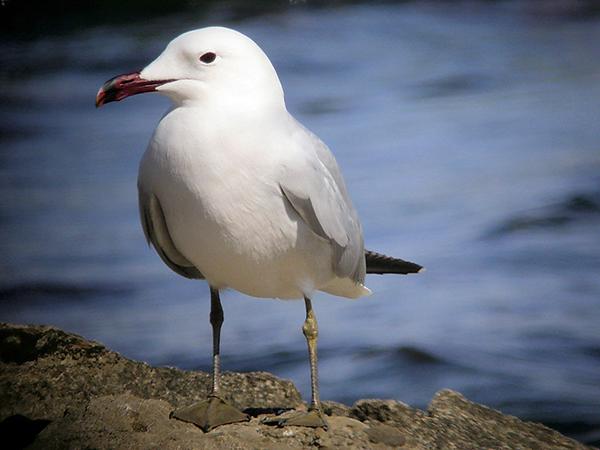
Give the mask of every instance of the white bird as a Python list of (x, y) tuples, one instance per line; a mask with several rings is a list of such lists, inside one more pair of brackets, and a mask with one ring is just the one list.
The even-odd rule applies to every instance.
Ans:
[(308, 343), (312, 394), (309, 412), (274, 418), (276, 424), (328, 427), (319, 401), (317, 366), (317, 323), (310, 299), (317, 290), (344, 297), (357, 298), (371, 293), (364, 285), (365, 273), (416, 273), (422, 269), (420, 265), (365, 250), (361, 226), (334, 156), (322, 141), (293, 118), (286, 108), (282, 86), (269, 59), (254, 41), (239, 32), (221, 27), (209, 27), (184, 33), (170, 42), (161, 55), (141, 71), (118, 76), (106, 82), (97, 94), (96, 106), (144, 92), (155, 91), (170, 98), (173, 105), (159, 122), (140, 164), (138, 183), (140, 214), (145, 235), (165, 263), (178, 274), (188, 278), (206, 279), (211, 293), (210, 321), (213, 328), (213, 374), (212, 393), (206, 401), (174, 411), (175, 418), (194, 423), (206, 431), (223, 424), (247, 420), (247, 416), (220, 399), (220, 330), (224, 318), (218, 291), (230, 287), (251, 296), (306, 300), (306, 316), (303, 331)]

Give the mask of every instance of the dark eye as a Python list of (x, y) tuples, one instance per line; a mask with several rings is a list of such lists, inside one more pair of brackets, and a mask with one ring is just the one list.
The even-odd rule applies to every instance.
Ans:
[(216, 58), (216, 54), (212, 52), (207, 52), (200, 56), (200, 61), (206, 64), (212, 63)]

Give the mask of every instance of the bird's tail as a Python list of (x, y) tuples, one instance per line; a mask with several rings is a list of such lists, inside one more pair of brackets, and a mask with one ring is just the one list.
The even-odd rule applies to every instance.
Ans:
[(366, 266), (366, 272), (372, 274), (408, 274), (421, 272), (425, 269), (421, 265), (400, 259), (388, 256), (369, 250), (365, 250)]

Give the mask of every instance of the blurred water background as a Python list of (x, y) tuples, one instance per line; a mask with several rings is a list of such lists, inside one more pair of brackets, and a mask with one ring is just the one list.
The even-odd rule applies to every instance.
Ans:
[[(367, 278), (372, 297), (354, 302), (321, 295), (314, 301), (320, 325), (321, 397), (348, 403), (367, 397), (394, 398), (423, 408), (439, 388), (453, 388), (474, 400), (526, 419), (541, 421), (588, 443), (600, 443), (600, 21), (592, 2), (422, 2), (392, 3), (232, 2), (106, 2), (92, 7), (65, 1), (30, 9), (5, 1), (0, 54), (0, 321), (52, 324), (100, 341), (127, 356), (157, 364), (209, 371), (211, 347), (207, 285), (183, 279), (168, 270), (146, 245), (138, 222), (136, 183), (138, 160), (168, 101), (157, 95), (143, 95), (95, 111), (93, 98), (99, 86), (113, 75), (142, 68), (175, 36), (189, 29), (215, 24), (233, 26), (256, 40), (271, 58), (285, 87), (288, 109), (327, 142), (337, 156), (362, 219), (367, 247), (419, 262), (428, 268), (423, 276)], [(252, 299), (235, 292), (224, 293), (225, 320), (222, 343), (223, 363), (226, 370), (267, 370), (293, 380), (307, 398), (310, 384), (305, 344), (300, 328), (304, 318), (303, 303)]]

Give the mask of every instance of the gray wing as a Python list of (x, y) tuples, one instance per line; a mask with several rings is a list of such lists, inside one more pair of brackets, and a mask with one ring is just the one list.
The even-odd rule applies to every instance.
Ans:
[(302, 155), (285, 166), (283, 176), (279, 183), (284, 196), (296, 212), (314, 233), (330, 241), (334, 253), (333, 267), (335, 274), (341, 278), (349, 278), (358, 283), (364, 283), (366, 269), (363, 237), (358, 215), (352, 204), (335, 158), (325, 144), (317, 137), (298, 123), (299, 130), (294, 137), (303, 147)]
[(169, 234), (163, 211), (157, 197), (153, 194), (145, 193), (142, 189), (138, 187), (140, 216), (144, 233), (148, 244), (151, 243), (165, 264), (175, 272), (187, 278), (198, 279), (203, 279), (204, 277), (193, 264), (184, 257), (176, 248)]

